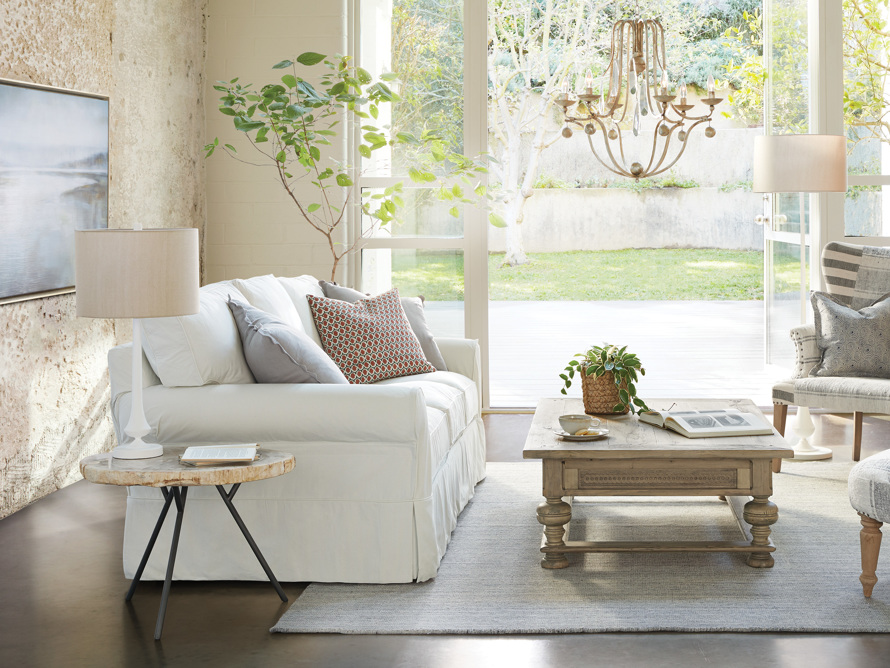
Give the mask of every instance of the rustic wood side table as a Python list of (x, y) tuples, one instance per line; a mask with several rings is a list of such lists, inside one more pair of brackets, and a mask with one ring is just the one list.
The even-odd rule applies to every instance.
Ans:
[[(146, 486), (159, 488), (164, 499), (164, 504), (125, 599), (131, 601), (152, 551), (171, 504), (175, 503), (177, 512), (154, 638), (159, 641), (162, 632), (188, 491), (191, 486), (216, 486), (221, 497), (282, 601), (288, 599), (233, 504), (233, 499), (242, 483), (272, 478), (290, 472), (295, 466), (295, 456), (281, 451), (258, 449), (257, 459), (250, 463), (195, 466), (180, 463), (179, 458), (186, 448), (166, 446), (163, 456), (139, 460), (113, 459), (109, 453), (90, 456), (81, 461), (80, 470), (85, 479), (94, 483), (127, 486)], [(223, 486), (233, 485), (227, 492)]]

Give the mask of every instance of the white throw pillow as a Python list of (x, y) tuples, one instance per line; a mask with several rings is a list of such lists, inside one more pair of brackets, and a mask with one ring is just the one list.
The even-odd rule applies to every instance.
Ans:
[(244, 296), (228, 282), (208, 285), (200, 289), (200, 312), (194, 315), (143, 319), (143, 348), (153, 369), (165, 386), (201, 386), (209, 384), (226, 384), (253, 383), (254, 379), (243, 355), (240, 336), (227, 303), (228, 297), (244, 300)]
[(293, 300), (277, 278), (271, 275), (258, 276), (247, 279), (236, 279), (232, 281), (233, 286), (246, 297), (248, 303), (252, 306), (273, 315), (286, 324), (300, 331), (305, 331)]
[(316, 278), (307, 275), (296, 277), (279, 277), (278, 280), (287, 292), (297, 310), (305, 331), (318, 345), (323, 347), (321, 340), (314, 322), (313, 316), (306, 296), (310, 294), (319, 297), (326, 297)]

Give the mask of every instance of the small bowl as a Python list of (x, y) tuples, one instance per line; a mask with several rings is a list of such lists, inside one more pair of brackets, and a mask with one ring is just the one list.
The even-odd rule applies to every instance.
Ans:
[(558, 417), (561, 428), (567, 433), (574, 434), (581, 430), (592, 428), (600, 425), (600, 420), (585, 414), (569, 414)]

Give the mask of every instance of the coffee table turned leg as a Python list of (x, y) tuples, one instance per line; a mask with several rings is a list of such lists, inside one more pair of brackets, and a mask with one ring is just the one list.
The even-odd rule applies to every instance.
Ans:
[[(548, 497), (545, 502), (540, 504), (537, 508), (537, 520), (544, 526), (545, 542), (545, 547), (565, 547), (564, 539), (565, 531), (564, 526), (571, 521), (571, 506), (559, 497)], [(569, 566), (568, 560), (564, 553), (558, 552), (547, 552), (541, 562), (541, 566), (546, 569), (561, 569)]]
[[(769, 537), (771, 533), (770, 526), (776, 522), (778, 518), (777, 506), (769, 500), (769, 496), (754, 496), (752, 500), (744, 505), (743, 519), (751, 526), (752, 539), (751, 543), (752, 547), (766, 547), (770, 545)], [(758, 568), (771, 568), (774, 564), (774, 558), (770, 552), (753, 552), (749, 554), (746, 564), (751, 567)]]

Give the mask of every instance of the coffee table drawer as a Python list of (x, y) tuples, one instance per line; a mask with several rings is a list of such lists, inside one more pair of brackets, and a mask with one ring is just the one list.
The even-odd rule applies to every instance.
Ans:
[(565, 493), (578, 496), (615, 495), (678, 495), (689, 494), (698, 495), (751, 494), (754, 461), (739, 459), (708, 460), (690, 459), (669, 460), (665, 459), (638, 460), (616, 459), (597, 459), (593, 460), (567, 460), (563, 462), (562, 482)]

